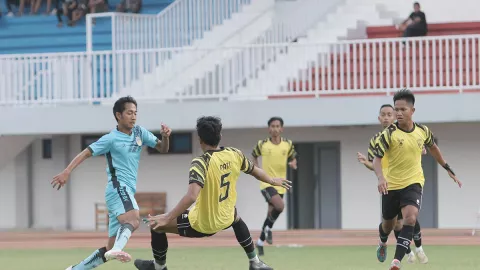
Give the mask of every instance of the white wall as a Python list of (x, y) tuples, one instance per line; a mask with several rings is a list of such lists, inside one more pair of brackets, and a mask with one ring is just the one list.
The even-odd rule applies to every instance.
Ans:
[[(341, 157), (342, 223), (344, 229), (374, 229), (379, 221), (380, 206), (374, 174), (356, 162), (356, 154), (359, 150), (365, 153), (369, 138), (377, 131), (377, 127), (353, 128), (287, 128), (284, 135), (298, 142), (307, 141), (341, 141)], [(480, 129), (480, 124), (434, 124), (428, 125), (439, 139), (440, 147), (446, 159), (453, 167), (460, 178), (465, 184), (464, 188), (458, 189), (445, 172), (443, 168), (439, 168), (439, 219), (438, 223), (440, 228), (471, 228), (475, 220), (475, 215), (480, 205), (477, 194), (480, 189), (480, 183), (476, 179), (478, 174), (475, 168), (480, 160), (480, 144), (477, 140)], [(200, 154), (196, 140), (194, 144), (195, 153), (191, 155), (160, 155), (150, 156), (144, 151), (139, 169), (138, 192), (147, 191), (167, 191), (167, 206), (170, 210), (178, 201), (187, 189), (187, 173), (192, 156)], [(94, 228), (94, 202), (104, 202), (104, 189), (106, 182), (106, 160), (102, 157), (96, 157), (88, 160), (73, 173), (70, 183), (71, 203), (70, 213), (72, 229), (79, 230), (90, 230)], [(41, 159), (41, 140), (33, 144), (34, 222), (36, 228), (57, 227), (62, 218), (67, 219), (67, 215), (54, 217), (52, 208), (56, 205), (65, 203), (61, 198), (67, 191), (53, 191), (50, 185), (51, 178), (61, 170), (62, 161)], [(251, 177), (244, 175), (238, 183), (239, 196), (237, 205), (239, 212), (251, 229), (260, 229), (266, 214), (266, 205), (259, 191), (259, 184)], [(10, 228), (15, 226), (15, 207), (10, 207), (16, 202), (15, 192), (9, 192), (15, 189), (15, 161), (0, 171), (2, 186), (0, 191), (2, 218), (0, 222), (0, 228)], [(223, 144), (237, 147), (249, 155), (256, 140), (267, 137), (266, 129), (244, 129), (242, 130), (227, 130), (223, 132)], [(73, 158), (80, 150), (80, 135), (71, 135), (69, 139), (69, 159)], [(274, 226), (278, 229), (286, 229), (286, 215), (282, 215)], [(363, 218), (358, 218), (359, 213)]]

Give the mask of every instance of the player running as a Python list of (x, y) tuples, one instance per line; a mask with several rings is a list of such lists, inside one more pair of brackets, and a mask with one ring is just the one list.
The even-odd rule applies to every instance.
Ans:
[[(428, 258), (425, 253), (422, 246), (421, 231), (420, 225), (417, 219), (415, 224), (413, 237), (416, 248), (416, 257), (409, 246), (406, 253), (409, 263), (415, 263), (417, 255), (420, 263), (424, 264), (428, 262)], [(395, 115), (393, 106), (389, 104), (385, 104), (380, 107), (378, 119), (382, 126), (382, 130), (394, 123), (395, 119)], [(381, 131), (371, 138), (368, 150), (368, 158), (358, 151), (357, 156), (359, 162), (365, 165), (365, 167), (373, 171), (374, 150), (376, 138), (381, 134)], [(397, 217), (397, 222), (395, 223), (394, 232), (395, 237), (397, 240), (402, 228), (403, 224), (401, 211)], [(380, 262), (386, 261), (386, 246), (380, 245), (377, 250), (377, 257)], [(388, 168), (387, 154), (385, 157), (382, 161), (382, 168), (385, 174)], [(422, 154), (426, 154), (426, 150), (424, 146), (423, 149)]]
[[(445, 168), (451, 178), (461, 187), (461, 183), (441, 154), (439, 147), (435, 144), (433, 134), (427, 126), (413, 122), (412, 116), (415, 111), (415, 98), (411, 90), (403, 89), (395, 94), (393, 99), (396, 113), (397, 122), (386, 128), (375, 140), (373, 168), (378, 178), (378, 190), (382, 196), (382, 211), (383, 221), (379, 227), (380, 245), (386, 252), (386, 243), (389, 235), (395, 224), (397, 215), (401, 212), (403, 217), (403, 227), (398, 237), (395, 255), (389, 269), (396, 270), (401, 269), (401, 262), (410, 244), (419, 211), (421, 207), (423, 187), (425, 181), (421, 161), (422, 149), (424, 145), (429, 148), (430, 153), (441, 166)], [(382, 164), (384, 156), (388, 156), (388, 169), (383, 171)]]
[[(252, 153), (254, 164), (258, 167), (258, 158), (262, 156), (262, 168), (272, 177), (276, 177), (285, 178), (287, 173), (287, 163), (293, 169), (297, 169), (297, 162), (296, 158), (297, 154), (294, 148), (292, 141), (282, 137), (283, 128), (284, 122), (282, 118), (278, 117), (271, 117), (268, 122), (268, 126), (270, 137), (266, 139), (258, 141)], [(286, 190), (282, 187), (275, 187), (267, 183), (260, 183), (261, 192), (268, 204), (268, 213), (263, 225), (261, 234), (257, 242), (257, 248), (260, 256), (264, 255), (264, 241), (266, 240), (269, 245), (273, 243), (272, 229), (273, 225), (279, 216), (283, 211), (285, 205), (283, 199)]]
[[(290, 181), (280, 178), (272, 178), (261, 169), (251, 163), (240, 150), (230, 147), (218, 147), (221, 139), (222, 124), (220, 119), (215, 117), (202, 117), (197, 120), (196, 128), (202, 150), (205, 154), (193, 159), (189, 173), (189, 187), (187, 193), (173, 209), (168, 213), (161, 215), (150, 217), (146, 220), (151, 228), (151, 243), (154, 260), (135, 260), (135, 266), (140, 270), (167, 270), (166, 259), (168, 244), (166, 233), (172, 233), (191, 238), (209, 237), (232, 226), (238, 242), (244, 249), (248, 257), (251, 270), (269, 270), (273, 269), (261, 261), (256, 254), (254, 244), (247, 226), (237, 213), (235, 205), (237, 198), (236, 184), (241, 171), (251, 175), (259, 180), (277, 186), (290, 188)], [(195, 202), (197, 204), (190, 210), (186, 210)]]
[(102, 155), (106, 156), (108, 182), (106, 186), (105, 197), (109, 215), (109, 238), (107, 246), (97, 250), (79, 264), (68, 267), (67, 270), (86, 270), (95, 268), (108, 261), (114, 259), (124, 262), (128, 262), (132, 259), (129, 254), (123, 251), (131, 235), (139, 226), (139, 209), (134, 197), (136, 187), (138, 168), (142, 147), (144, 145), (154, 148), (163, 153), (169, 152), (169, 138), (171, 131), (167, 126), (162, 124), (161, 129), (162, 141), (158, 140), (153, 134), (142, 127), (135, 124), (137, 115), (137, 102), (131, 97), (122, 97), (114, 103), (113, 112), (118, 127), (102, 137), (76, 156), (64, 171), (54, 177), (51, 183), (53, 187), (59, 189), (65, 185), (72, 171), (89, 157)]

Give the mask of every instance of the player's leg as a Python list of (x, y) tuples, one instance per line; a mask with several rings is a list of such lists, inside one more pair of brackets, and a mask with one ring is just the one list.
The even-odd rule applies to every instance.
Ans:
[(262, 231), (259, 239), (256, 246), (263, 247), (265, 239), (269, 244), (273, 244), (273, 236), (271, 230), (275, 222), (279, 215), (283, 212), (284, 208), (284, 202), (282, 196), (278, 193), (276, 189), (272, 187), (268, 187), (261, 191), (269, 205), (269, 210), (266, 218), (262, 227)]
[[(259, 256), (263, 256), (264, 254), (264, 241), (266, 240), (266, 236), (265, 229), (267, 226), (267, 218), (262, 226), (262, 228), (261, 233), (256, 245), (258, 250), (258, 254)], [(270, 216), (271, 212), (273, 209), (273, 204), (272, 206), (269, 202), (268, 205), (267, 217)]]
[(97, 267), (101, 265), (107, 261), (104, 255), (107, 251), (107, 247), (102, 247), (95, 251), (90, 255), (82, 261), (75, 265), (69, 267), (65, 270), (89, 270)]
[(238, 242), (243, 248), (249, 260), (249, 270), (273, 270), (273, 269), (260, 260), (257, 255), (255, 251), (255, 247), (250, 233), (248, 228), (244, 221), (238, 216), (236, 216), (232, 227), (235, 233), (236, 238)]
[(167, 270), (166, 260), (168, 248), (168, 241), (166, 233), (178, 234), (183, 235), (179, 232), (183, 232), (182, 229), (188, 221), (188, 209), (185, 213), (173, 220), (171, 222), (164, 226), (159, 227), (155, 230), (151, 230), (151, 244), (153, 256), (154, 260), (148, 260), (136, 259), (134, 262), (135, 267), (140, 270)]
[(401, 232), (398, 238), (397, 243), (395, 255), (390, 268), (392, 270), (399, 270), (401, 266), (400, 262), (401, 262), (404, 257), (409, 246), (412, 240), (415, 225), (421, 204), (422, 190), (421, 186), (418, 184), (413, 184), (403, 189), (399, 192), (400, 200), (400, 205), (403, 217), (403, 227)]
[(389, 191), (387, 195), (382, 195), (382, 221), (379, 225), (379, 238), (380, 240), (377, 249), (377, 259), (381, 262), (385, 262), (387, 255), (387, 244), (388, 238), (391, 232), (394, 228), (396, 223), (396, 219), (399, 212), (399, 203), (397, 193), (396, 191)]
[(428, 263), (428, 258), (425, 253), (423, 249), (422, 244), (421, 228), (417, 218), (414, 228), (414, 230), (413, 239), (416, 247), (416, 251), (415, 252), (418, 258), (420, 263), (424, 264)]
[(138, 206), (133, 194), (125, 187), (120, 186), (112, 191), (107, 192), (106, 199), (108, 210), (117, 219), (110, 218), (109, 231), (109, 236), (111, 237), (115, 236), (115, 241), (113, 247), (105, 253), (105, 258), (108, 260), (116, 259), (122, 262), (128, 262), (131, 260), (131, 256), (123, 250), (132, 234), (139, 226), (139, 215)]
[[(403, 227), (403, 217), (401, 213), (399, 213), (397, 217), (397, 221), (394, 228), (394, 234), (396, 239), (398, 240), (398, 236), (399, 236), (401, 231)], [(412, 252), (409, 245), (407, 252), (406, 253), (408, 260), (406, 260), (410, 263), (415, 263), (416, 259), (415, 253)]]

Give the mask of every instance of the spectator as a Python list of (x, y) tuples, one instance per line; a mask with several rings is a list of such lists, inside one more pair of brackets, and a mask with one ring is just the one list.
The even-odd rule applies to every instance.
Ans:
[(117, 11), (120, 12), (125, 12), (129, 11), (133, 13), (139, 13), (141, 9), (142, 4), (142, 0), (122, 0), (120, 4), (117, 7)]
[(417, 1), (414, 4), (414, 10), (407, 19), (398, 26), (399, 30), (404, 32), (404, 37), (411, 37), (426, 36), (428, 31), (425, 13), (420, 10), (420, 5)]
[(16, 6), (19, 7), (20, 5), (20, 1), (18, 0), (6, 0), (5, 2), (8, 12), (7, 16), (11, 17), (15, 15), (14, 14), (13, 11), (12, 6)]
[[(68, 20), (68, 26), (74, 26), (78, 20), (80, 20), (86, 13), (88, 9), (87, 8), (87, 4), (89, 4), (85, 1), (79, 0), (60, 0), (57, 4), (57, 11), (58, 27), (62, 27), (63, 25), (62, 15), (63, 15), (67, 16)], [(60, 1), (62, 6), (60, 9)]]
[[(100, 13), (108, 11), (108, 1), (106, 0), (88, 0), (88, 6), (91, 14), (92, 13)], [(92, 18), (92, 23), (95, 24), (96, 22), (95, 18)]]

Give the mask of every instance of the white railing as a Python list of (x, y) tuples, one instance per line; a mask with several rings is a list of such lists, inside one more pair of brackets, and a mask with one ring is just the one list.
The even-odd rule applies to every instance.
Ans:
[[(155, 82), (143, 80), (145, 74), (151, 73), (156, 66), (170, 58), (172, 54), (180, 51), (193, 54), (205, 54), (204, 50), (185, 48), (110, 52), (41, 54), (33, 55), (0, 55), (0, 105), (79, 103), (91, 103), (97, 101), (112, 101), (120, 90), (131, 87), (133, 82), (142, 81), (134, 95), (138, 100), (159, 101), (197, 99), (211, 99), (222, 100), (266, 98), (270, 96), (291, 96), (306, 95), (315, 97), (334, 94), (389, 93), (400, 88), (406, 87), (420, 91), (463, 91), (480, 89), (480, 35), (457, 36), (432, 37), (409, 39), (405, 48), (402, 44), (403, 39), (393, 39), (346, 41), (329, 44), (270, 44), (254, 45), (232, 48), (218, 48), (209, 50), (236, 56), (203, 78), (196, 79), (195, 84), (179, 91), (159, 91), (149, 85)], [(246, 91), (245, 86), (260, 75), (268, 66), (258, 69), (258, 63), (264, 62), (270, 49), (280, 54), (295, 50), (299, 56), (292, 65), (305, 67), (295, 71), (293, 76), (280, 72), (272, 77), (264, 77), (263, 81), (279, 81), (280, 87), (273, 89), (261, 83), (255, 86), (253, 91)]]
[(99, 37), (95, 34), (96, 28), (92, 23), (92, 19), (96, 19), (96, 25), (107, 24), (111, 29), (111, 38), (112, 50), (130, 50), (149, 49), (170, 48), (191, 46), (194, 40), (202, 38), (206, 32), (211, 31), (213, 27), (220, 25), (234, 14), (240, 11), (243, 5), (249, 4), (252, 0), (176, 0), (161, 12), (157, 15), (131, 14), (110, 12), (110, 13), (87, 14), (87, 51), (94, 49), (96, 41), (105, 37)]

